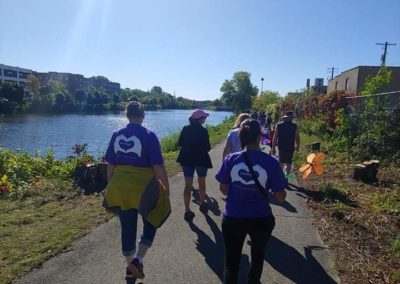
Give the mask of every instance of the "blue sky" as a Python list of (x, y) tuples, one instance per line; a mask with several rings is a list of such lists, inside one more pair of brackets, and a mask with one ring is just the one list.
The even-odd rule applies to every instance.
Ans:
[(155, 85), (161, 86), (163, 90), (175, 95), (200, 100), (220, 98), (220, 86), (225, 79), (230, 79), (235, 71), (249, 71), (252, 75), (252, 82), (260, 88), (262, 76), (264, 80), (264, 90), (269, 89), (284, 95), (288, 92), (304, 88), (307, 78), (311, 78), (311, 83), (317, 77), (327, 78), (327, 67), (336, 67), (341, 72), (359, 65), (379, 65), (382, 48), (376, 42), (393, 42), (398, 44), (388, 49), (387, 66), (400, 66), (400, 0), (394, 0), (239, 0), (161, 0), (157, 1), (147, 0), (0, 0), (0, 63), (27, 68), (43, 72), (52, 71), (78, 73), (88, 77), (95, 75), (103, 75), (125, 87), (148, 90)]

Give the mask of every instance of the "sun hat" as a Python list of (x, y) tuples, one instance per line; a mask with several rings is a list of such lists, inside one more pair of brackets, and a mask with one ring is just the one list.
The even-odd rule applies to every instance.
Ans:
[(195, 109), (192, 113), (190, 117), (188, 118), (191, 119), (199, 119), (204, 117), (205, 118), (209, 116), (209, 113), (204, 112), (202, 109)]
[(293, 111), (287, 111), (284, 116), (281, 117), (283, 118), (294, 118), (294, 116)]

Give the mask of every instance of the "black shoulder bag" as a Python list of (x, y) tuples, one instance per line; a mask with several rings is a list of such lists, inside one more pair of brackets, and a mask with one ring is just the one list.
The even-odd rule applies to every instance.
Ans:
[(244, 153), (243, 154), (244, 160), (246, 164), (250, 171), (252, 177), (256, 184), (258, 189), (265, 199), (269, 202), (269, 198), (266, 190), (260, 183), (258, 179), (250, 162), (247, 150), (242, 152)]

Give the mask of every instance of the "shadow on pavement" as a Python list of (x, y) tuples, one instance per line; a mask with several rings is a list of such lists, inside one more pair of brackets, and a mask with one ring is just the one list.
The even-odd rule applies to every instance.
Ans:
[[(225, 255), (224, 242), (222, 233), (217, 225), (212, 218), (205, 213), (203, 213), (207, 223), (209, 226), (214, 236), (215, 242), (203, 231), (192, 222), (188, 222), (191, 230), (197, 234), (198, 238), (196, 243), (198, 251), (204, 256), (207, 264), (214, 272), (219, 278), (222, 283), (223, 279), (224, 259)], [(240, 268), (238, 275), (238, 283), (246, 283), (250, 266), (249, 256), (242, 254)]]
[(198, 238), (196, 242), (197, 246), (197, 250), (203, 255), (207, 264), (214, 272), (219, 278), (222, 282), (223, 278), (224, 254), (224, 243), (222, 233), (215, 222), (206, 214), (202, 214), (205, 216), (207, 224), (208, 224), (214, 236), (215, 241), (202, 230), (198, 227), (192, 222), (189, 222), (189, 225), (192, 231), (196, 233)]
[(271, 204), (282, 207), (283, 208), (290, 212), (295, 213), (297, 213), (297, 209), (287, 201), (285, 201), (282, 203), (277, 202), (273, 194), (269, 192), (268, 194), (269, 196), (269, 200), (270, 204)]
[(337, 283), (327, 274), (325, 270), (315, 258), (312, 253), (312, 251), (325, 249), (327, 248), (316, 246), (310, 246), (304, 247), (305, 253), (305, 257), (302, 255), (295, 249), (273, 236), (268, 243), (265, 256), (265, 260), (277, 271), (295, 283), (306, 284), (318, 284), (322, 283), (326, 284)]
[[(207, 195), (206, 199), (207, 205), (207, 211), (211, 211), (214, 215), (219, 216), (221, 215), (221, 210), (220, 212), (218, 201), (214, 198)], [(192, 195), (193, 199), (192, 202), (196, 203), (194, 204), (199, 204), (199, 193), (197, 189), (193, 188), (192, 189)]]

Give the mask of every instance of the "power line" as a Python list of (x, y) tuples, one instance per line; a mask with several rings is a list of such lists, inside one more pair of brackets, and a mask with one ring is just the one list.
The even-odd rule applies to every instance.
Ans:
[(331, 68), (327, 68), (327, 71), (330, 76), (330, 78), (328, 75), (328, 80), (332, 80), (334, 78), (334, 74), (338, 72), (338, 68), (332, 67)]
[(384, 47), (384, 52), (382, 56), (381, 57), (381, 65), (384, 66), (385, 66), (386, 61), (387, 49), (388, 46), (394, 46), (397, 44), (395, 43), (390, 43), (387, 42), (383, 43), (376, 43), (376, 45), (383, 45)]

